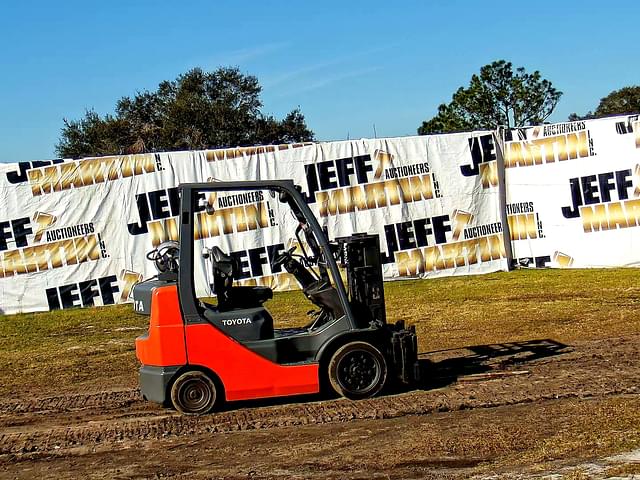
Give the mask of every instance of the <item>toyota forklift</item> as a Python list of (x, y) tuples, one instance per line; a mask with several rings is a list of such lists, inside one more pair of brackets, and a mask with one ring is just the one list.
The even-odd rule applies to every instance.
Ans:
[[(378, 235), (358, 234), (330, 242), (297, 186), (290, 180), (271, 180), (180, 184), (179, 242), (164, 242), (146, 256), (156, 264), (158, 275), (135, 286), (132, 292), (135, 312), (150, 316), (148, 332), (136, 339), (136, 355), (142, 365), (139, 371), (140, 390), (145, 399), (172, 407), (185, 414), (205, 414), (217, 408), (224, 402), (319, 393), (326, 390), (354, 400), (373, 397), (392, 384), (409, 386), (418, 380), (417, 341), (414, 327), (407, 329), (401, 321), (393, 325), (387, 323)], [(309, 312), (309, 322), (303, 327), (281, 329), (267, 308), (274, 291), (269, 287), (240, 285), (244, 267), (230, 251), (225, 251), (223, 239), (240, 242), (251, 228), (279, 229), (270, 212), (270, 224), (247, 216), (252, 211), (263, 217), (266, 203), (272, 213), (273, 203), (288, 210), (296, 246), (275, 250), (269, 261), (271, 272), (285, 271), (295, 278), (306, 298), (316, 309)], [(255, 202), (252, 208), (235, 207), (244, 216), (230, 235), (215, 234), (215, 230), (231, 226), (227, 209), (216, 217), (216, 201), (224, 206)], [(204, 295), (194, 272), (199, 269), (206, 271), (209, 295)], [(221, 241), (211, 247), (203, 246), (208, 233)], [(204, 226), (208, 218), (227, 223)], [(346, 269), (346, 282), (341, 275), (339, 265)]]

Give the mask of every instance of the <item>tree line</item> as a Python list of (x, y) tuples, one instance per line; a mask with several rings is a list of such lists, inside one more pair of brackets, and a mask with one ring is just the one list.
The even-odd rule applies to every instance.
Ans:
[[(257, 78), (232, 67), (222, 67), (209, 73), (197, 67), (179, 76), (174, 80), (161, 82), (155, 91), (142, 91), (118, 100), (113, 114), (100, 115), (91, 108), (78, 120), (64, 120), (56, 153), (62, 157), (74, 158), (103, 155), (216, 148), (314, 141), (314, 133), (307, 125), (300, 108), (296, 108), (280, 119), (262, 112), (261, 87)], [(514, 128), (544, 123), (553, 112), (563, 94), (537, 70), (530, 73), (522, 67), (514, 68), (511, 62), (499, 60), (481, 67), (478, 74), (473, 74), (467, 86), (458, 88), (453, 94), (450, 102), (440, 104), (436, 114), (417, 128), (418, 135), (496, 128), (500, 126)], [(628, 86), (614, 91), (602, 98), (594, 110), (581, 115), (572, 112), (569, 121), (640, 112), (640, 86)]]
[(262, 88), (255, 76), (243, 74), (238, 68), (222, 67), (210, 73), (197, 67), (179, 76), (174, 80), (161, 82), (155, 91), (144, 91), (120, 98), (115, 107), (115, 113), (102, 116), (91, 109), (79, 120), (64, 120), (60, 138), (55, 150), (59, 156), (72, 158), (116, 154), (185, 150), (299, 142), (315, 140), (313, 132), (307, 127), (303, 113), (297, 107), (281, 119), (263, 113), (260, 95)]

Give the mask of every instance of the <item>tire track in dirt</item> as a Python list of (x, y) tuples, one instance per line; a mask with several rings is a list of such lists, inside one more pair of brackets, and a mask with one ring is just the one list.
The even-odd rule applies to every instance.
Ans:
[(66, 424), (78, 423), (79, 419), (86, 421), (90, 419), (99, 420), (112, 417), (129, 417), (146, 414), (150, 411), (159, 409), (156, 405), (143, 400), (138, 389), (117, 389), (85, 394), (70, 394), (22, 400), (15, 400), (0, 402), (0, 429), (10, 432), (36, 425), (41, 428), (48, 426), (57, 427)]
[(138, 389), (123, 389), (98, 392), (89, 394), (72, 394), (62, 395), (26, 400), (13, 400), (0, 402), (0, 415), (46, 412), (64, 412), (74, 410), (97, 407), (114, 409), (123, 408), (134, 403), (143, 401), (142, 397)]
[(582, 388), (571, 388), (566, 391), (541, 392), (536, 395), (525, 389), (499, 398), (489, 399), (482, 392), (483, 388), (456, 390), (452, 392), (417, 392), (354, 402), (346, 400), (339, 400), (310, 404), (267, 407), (220, 413), (202, 417), (184, 416), (175, 414), (111, 421), (90, 422), (86, 425), (4, 434), (0, 434), (0, 454), (22, 454), (51, 452), (66, 448), (122, 442), (128, 440), (141, 440), (158, 439), (174, 436), (221, 433), (303, 425), (353, 421), (354, 420), (395, 418), (408, 415), (421, 415), (465, 409), (499, 407), (554, 399), (585, 398), (636, 393), (640, 391), (640, 385), (609, 387), (602, 385), (583, 385)]

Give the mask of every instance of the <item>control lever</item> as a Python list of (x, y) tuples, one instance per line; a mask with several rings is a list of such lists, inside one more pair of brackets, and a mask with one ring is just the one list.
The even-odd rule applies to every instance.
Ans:
[(292, 274), (301, 285), (303, 289), (316, 282), (316, 278), (297, 260), (292, 256), (297, 247), (293, 247), (288, 250), (281, 253), (272, 261), (272, 268), (282, 265), (287, 272)]

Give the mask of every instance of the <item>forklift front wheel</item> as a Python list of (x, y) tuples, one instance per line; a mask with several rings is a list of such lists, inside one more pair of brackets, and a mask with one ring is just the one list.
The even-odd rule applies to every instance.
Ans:
[(332, 356), (328, 366), (328, 375), (331, 386), (338, 394), (351, 399), (361, 399), (375, 396), (384, 388), (387, 376), (387, 365), (384, 357), (378, 349), (369, 343), (358, 341), (345, 344), (339, 348)]
[(217, 400), (217, 390), (215, 384), (212, 379), (203, 372), (199, 371), (187, 371), (179, 376), (172, 385), (171, 392), (171, 400), (174, 407), (180, 412), (184, 414), (191, 414), (196, 415), (209, 413), (215, 405)]

